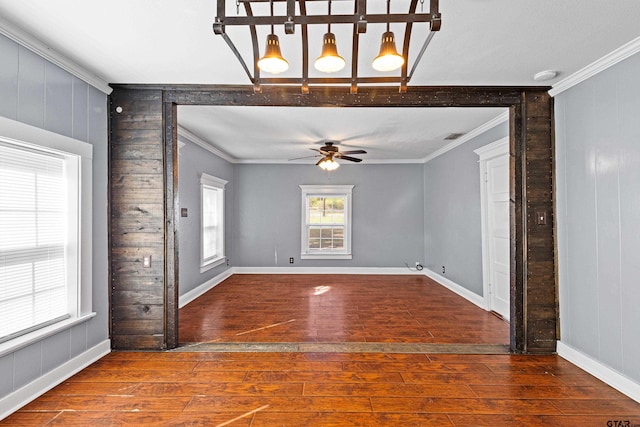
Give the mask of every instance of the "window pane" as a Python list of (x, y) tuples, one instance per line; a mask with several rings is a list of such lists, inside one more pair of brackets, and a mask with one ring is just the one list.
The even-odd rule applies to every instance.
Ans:
[(332, 229), (330, 228), (324, 228), (322, 229), (321, 230), (321, 237), (326, 239), (327, 238), (331, 238), (332, 236)]
[(200, 261), (201, 273), (217, 265), (224, 257), (224, 205), (225, 201), (224, 192), (225, 181), (203, 173), (200, 182), (202, 204), (200, 237), (201, 241), (201, 259)]
[(218, 244), (217, 240), (218, 234), (217, 230), (218, 208), (218, 204), (217, 189), (207, 186), (203, 187), (202, 196), (203, 197), (202, 204), (202, 248), (203, 252), (202, 256), (204, 260), (214, 257), (216, 254)]
[(64, 176), (65, 159), (58, 155), (0, 143), (0, 243), (0, 338), (19, 333), (42, 323), (51, 321), (69, 313), (68, 300), (68, 286), (66, 272), (65, 247), (67, 243), (67, 208), (68, 204), (67, 185)]
[(348, 212), (351, 201), (352, 185), (301, 185), (303, 201), (306, 205), (303, 210), (302, 226), (303, 242), (302, 255), (308, 254), (310, 259), (320, 259), (326, 255), (330, 258), (336, 258), (347, 259), (351, 257), (350, 251), (349, 232), (350, 227)]
[(339, 197), (333, 196), (329, 197), (317, 196), (312, 196), (308, 198), (309, 202), (309, 213), (308, 224), (344, 224), (344, 197)]

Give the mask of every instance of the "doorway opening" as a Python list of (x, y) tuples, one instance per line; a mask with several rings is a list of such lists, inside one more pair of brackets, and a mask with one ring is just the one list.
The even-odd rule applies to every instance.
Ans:
[[(503, 108), (306, 108), (302, 107), (178, 106), (179, 210), (188, 209), (189, 217), (178, 218), (180, 289), (179, 341), (183, 344), (199, 341), (234, 342), (258, 341), (317, 342), (381, 342), (509, 344), (509, 326), (447, 289), (432, 289), (440, 279), (474, 301), (483, 299), (480, 247), (480, 196), (477, 192), (469, 198), (468, 189), (477, 187), (478, 163), (468, 154), (481, 143), (484, 133), (498, 125), (503, 136), (509, 133)], [(318, 262), (299, 260), (299, 184), (320, 183), (327, 180), (334, 184), (354, 184), (358, 196), (355, 223), (361, 225), (356, 240), (362, 242), (353, 262), (333, 261), (332, 266), (347, 273), (351, 266), (372, 274), (377, 269), (361, 267), (364, 250), (370, 264), (395, 268), (398, 274), (410, 273), (404, 265), (419, 262), (426, 270), (410, 272), (416, 276), (368, 278), (376, 286), (385, 286), (391, 296), (383, 297), (382, 291), (368, 292), (362, 277), (352, 276), (307, 279), (285, 275), (317, 272)], [(435, 152), (464, 159), (464, 172), (441, 178), (454, 183), (461, 193), (448, 195), (468, 204), (455, 215), (460, 223), (438, 227), (455, 232), (473, 224), (464, 248), (451, 245), (430, 249), (425, 257), (423, 246), (426, 227), (434, 235), (434, 218), (423, 215), (425, 195), (408, 187), (423, 187), (425, 162)], [(199, 223), (197, 182), (201, 173), (230, 181), (229, 197), (235, 204), (227, 208), (227, 230), (230, 266), (222, 265), (209, 272), (198, 274)], [(315, 167), (314, 145), (333, 139), (350, 149), (367, 149), (363, 164), (348, 165), (328, 175)], [(271, 275), (249, 280), (239, 274), (211, 292), (218, 299), (205, 295), (185, 307), (184, 294), (200, 294), (226, 279), (231, 272), (250, 271)], [(439, 253), (458, 254), (447, 259), (448, 273), (441, 273)], [(467, 134), (454, 140), (447, 139), (452, 133)], [(268, 122), (289, 124), (285, 126), (270, 126)], [(373, 229), (378, 235), (368, 243)], [(375, 310), (387, 316), (383, 322)], [(323, 295), (313, 291), (323, 286)], [(326, 262), (324, 273), (332, 272)], [(358, 307), (374, 307), (372, 312)], [(401, 213), (393, 206), (404, 206)], [(326, 279), (333, 285), (321, 285)], [(247, 236), (244, 240), (230, 236)], [(361, 285), (360, 292), (351, 292)], [(455, 324), (446, 324), (455, 317)]]

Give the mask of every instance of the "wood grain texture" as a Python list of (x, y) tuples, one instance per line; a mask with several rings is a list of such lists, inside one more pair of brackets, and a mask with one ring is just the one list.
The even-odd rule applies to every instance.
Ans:
[(360, 353), (194, 353), (172, 352), (113, 352), (3, 420), (0, 425), (46, 426), (128, 425), (269, 426), (498, 426), (507, 425), (530, 426), (606, 426), (609, 420), (629, 420), (629, 425), (640, 424), (640, 404), (619, 393), (558, 356)]
[[(165, 215), (164, 146), (162, 135), (162, 93), (158, 91), (129, 91), (115, 90), (110, 97), (110, 138), (109, 187), (110, 275), (111, 283), (110, 304), (111, 324), (110, 329), (113, 348), (128, 349), (165, 349)], [(151, 256), (151, 268), (142, 267), (144, 256)], [(122, 113), (115, 112), (116, 107), (122, 107)]]

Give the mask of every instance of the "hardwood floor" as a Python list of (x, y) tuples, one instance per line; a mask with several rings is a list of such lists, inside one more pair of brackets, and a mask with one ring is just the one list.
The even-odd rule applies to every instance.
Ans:
[(640, 405), (557, 356), (328, 353), (288, 353), (116, 352), (110, 354), (28, 405), (5, 420), (2, 425), (78, 426), (101, 425), (277, 426), (607, 426), (610, 420), (629, 420), (629, 425), (640, 424)]
[(183, 342), (210, 341), (201, 345), (186, 345), (171, 352), (113, 352), (8, 417), (0, 425), (45, 426), (131, 425), (188, 426), (325, 426), (579, 426), (640, 425), (640, 405), (558, 356), (530, 356), (503, 354), (442, 354), (443, 349), (488, 348), (487, 352), (508, 342), (508, 324), (421, 276), (232, 276), (231, 278), (181, 310), (180, 334)]
[(235, 275), (180, 310), (179, 338), (182, 343), (195, 342), (355, 342), (466, 343), (509, 344), (509, 326), (503, 320), (483, 310), (425, 276), (323, 275)]

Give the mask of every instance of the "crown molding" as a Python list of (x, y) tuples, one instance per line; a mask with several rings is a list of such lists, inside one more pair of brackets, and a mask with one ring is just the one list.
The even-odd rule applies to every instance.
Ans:
[(26, 32), (9, 22), (0, 16), (0, 33), (22, 46), (28, 49), (73, 75), (99, 90), (108, 96), (113, 90), (105, 80), (61, 54)]
[(213, 146), (213, 145), (194, 134), (182, 126), (178, 125), (178, 139), (182, 138), (192, 143), (197, 145), (213, 154), (231, 163), (238, 163), (238, 159), (233, 157)]
[(640, 36), (590, 64), (573, 74), (553, 85), (548, 93), (553, 97), (588, 79), (633, 55), (640, 52)]
[(508, 110), (480, 126), (472, 130), (456, 140), (434, 152), (420, 161), (422, 163), (426, 163), (467, 142), (495, 127), (509, 120), (509, 112)]

